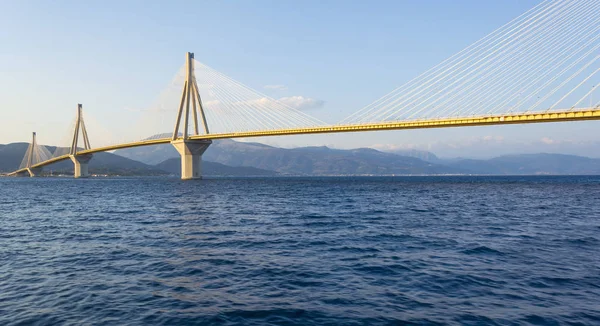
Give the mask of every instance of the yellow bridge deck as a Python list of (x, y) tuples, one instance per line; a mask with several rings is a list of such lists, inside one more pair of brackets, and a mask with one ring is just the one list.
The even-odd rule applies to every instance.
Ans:
[[(414, 120), (357, 124), (320, 126), (316, 127), (241, 132), (209, 134), (190, 136), (189, 139), (195, 140), (274, 136), (330, 133), (399, 130), (408, 129), (466, 127), (492, 125), (519, 124), (575, 121), (600, 120), (600, 107), (594, 108), (582, 108), (557, 111), (495, 115), (468, 117), (447, 118), (424, 120)], [(147, 140), (120, 144), (80, 151), (76, 154), (90, 154), (127, 148), (170, 143), (172, 138), (160, 138), (162, 139)], [(41, 167), (64, 160), (69, 159), (69, 155), (63, 155), (31, 166), (31, 168)], [(9, 176), (27, 172), (27, 167), (13, 172)]]

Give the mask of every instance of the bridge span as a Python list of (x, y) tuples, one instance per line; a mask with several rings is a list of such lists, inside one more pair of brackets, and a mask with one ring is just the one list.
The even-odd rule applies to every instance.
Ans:
[[(594, 120), (600, 120), (600, 107), (575, 109), (548, 112), (537, 112), (506, 115), (496, 115), (473, 117), (450, 118), (433, 120), (397, 121), (393, 122), (340, 125), (335, 125), (309, 128), (287, 129), (245, 132), (196, 135), (187, 137), (188, 141), (257, 137), (312, 134), (377, 131), (434, 128), (466, 127), (475, 126), (517, 124), (560, 122)], [(173, 138), (160, 138), (87, 149), (79, 151), (76, 155), (90, 155), (95, 153), (112, 151), (122, 149), (173, 143)], [(9, 176), (30, 173), (31, 169), (38, 169), (71, 158), (71, 154), (66, 154), (32, 165), (28, 168), (23, 168), (10, 173)], [(184, 140), (178, 138), (175, 140)]]

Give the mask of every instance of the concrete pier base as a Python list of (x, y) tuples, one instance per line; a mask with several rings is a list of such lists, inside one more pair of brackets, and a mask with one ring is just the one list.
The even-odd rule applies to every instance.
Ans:
[(181, 180), (201, 179), (202, 175), (201, 171), (202, 165), (202, 155), (212, 142), (211, 140), (178, 140), (170, 142), (177, 150), (181, 156)]
[(77, 178), (86, 178), (90, 176), (88, 169), (88, 164), (91, 159), (92, 159), (92, 155), (90, 154), (86, 154), (88, 155), (71, 155), (70, 158), (74, 164), (74, 177)]

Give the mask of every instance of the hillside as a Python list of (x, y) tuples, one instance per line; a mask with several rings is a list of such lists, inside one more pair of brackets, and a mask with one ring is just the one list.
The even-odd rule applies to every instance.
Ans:
[[(274, 176), (278, 174), (277, 172), (249, 167), (233, 167), (218, 163), (207, 161), (202, 161), (202, 174), (205, 176)], [(157, 168), (175, 175), (180, 175), (181, 171), (181, 158), (171, 158), (156, 165)]]
[(412, 157), (420, 159), (429, 162), (439, 164), (444, 164), (444, 161), (432, 152), (413, 149), (402, 149), (400, 150), (391, 150), (383, 151), (390, 153), (402, 156)]
[[(133, 175), (164, 175), (168, 173), (155, 167), (111, 153), (96, 153), (89, 164), (89, 170), (91, 174)], [(0, 145), (0, 172), (10, 172), (18, 169), (28, 147), (27, 143), (14, 143), (6, 145)], [(43, 169), (47, 172), (70, 174), (73, 174), (73, 165), (71, 161), (63, 161), (48, 166)], [(49, 146), (48, 149), (54, 151), (56, 147)]]
[[(167, 160), (155, 166), (146, 164), (117, 155), (110, 153), (96, 153), (89, 164), (89, 169), (91, 174), (123, 175), (155, 175), (180, 174), (180, 161), (179, 157)], [(233, 167), (217, 163), (203, 161), (203, 175), (208, 176), (272, 176), (277, 175), (277, 172), (249, 167)], [(0, 145), (0, 173), (12, 172), (18, 168), (28, 147), (28, 143), (13, 143), (15, 144)], [(69, 161), (63, 161), (48, 166), (44, 168), (45, 173), (62, 174), (73, 174), (73, 164)], [(48, 147), (49, 151), (53, 151), (56, 147)]]
[[(217, 140), (208, 148), (203, 157), (205, 161), (215, 162), (231, 166), (244, 167), (250, 167), (277, 172), (286, 175), (382, 175), (405, 174), (453, 174), (467, 172), (462, 169), (429, 163), (417, 158), (397, 155), (366, 148), (347, 150), (332, 149), (327, 147), (306, 147), (290, 149), (279, 148), (257, 143), (248, 143), (229, 140)], [(171, 145), (160, 145), (155, 148), (135, 148), (116, 151), (116, 154), (135, 159), (151, 164), (179, 156)]]
[[(248, 143), (229, 140), (218, 140), (213, 143), (203, 156), (203, 174), (209, 176), (261, 176), (284, 175), (386, 175), (449, 174), (516, 175), (600, 175), (600, 160), (579, 156), (556, 154), (534, 154), (506, 155), (486, 160), (468, 159), (445, 160), (437, 158), (434, 153), (414, 151), (405, 154), (427, 158), (429, 162), (418, 158), (383, 152), (367, 148), (348, 150), (333, 149), (326, 147), (305, 147), (290, 149), (279, 148), (258, 143)], [(98, 153), (90, 163), (90, 172), (94, 174), (149, 175), (179, 174), (179, 156), (171, 145), (160, 145), (122, 150), (112, 153)], [(18, 167), (28, 146), (26, 143), (0, 145), (0, 173), (13, 171)], [(68, 160), (47, 167), (45, 171), (52, 171), (56, 173), (72, 173), (73, 166)], [(142, 163), (135, 160), (146, 160)]]
[(28, 147), (28, 143), (11, 143), (13, 144), (4, 145), (0, 144), (0, 172), (10, 172), (15, 170), (15, 168), (18, 168), (21, 162)]
[[(579, 156), (556, 154), (526, 154), (501, 156), (487, 160), (467, 159), (446, 160), (438, 158), (435, 154), (423, 151), (400, 151), (389, 153), (366, 148), (349, 150), (341, 150), (324, 147), (306, 147), (291, 149), (278, 148), (258, 143), (248, 143), (229, 140), (218, 140), (213, 143), (204, 154), (204, 160), (234, 166), (245, 166), (274, 171), (284, 174), (303, 175), (363, 175), (368, 174), (379, 175), (402, 174), (471, 174), (494, 175), (535, 175), (539, 174), (560, 175), (587, 175), (600, 174), (600, 159), (593, 159)], [(142, 147), (118, 151), (117, 154), (136, 159), (146, 160), (150, 163), (178, 157), (177, 153), (171, 145), (161, 145), (154, 148), (146, 148)]]
[(600, 175), (600, 159), (594, 159), (585, 157), (570, 155), (541, 153), (535, 154), (507, 155), (485, 160), (465, 159), (446, 164), (446, 165), (471, 171), (475, 174), (519, 175), (536, 175), (540, 174), (557, 175)]

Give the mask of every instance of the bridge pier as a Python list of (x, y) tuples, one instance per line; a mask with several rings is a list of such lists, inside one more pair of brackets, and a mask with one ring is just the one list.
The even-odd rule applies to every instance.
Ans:
[(12, 175), (14, 175), (18, 177), (36, 177), (40, 175), (43, 169), (44, 168), (39, 167), (37, 168), (27, 168), (18, 173)]
[(86, 178), (90, 176), (88, 169), (88, 164), (91, 159), (92, 159), (93, 155), (89, 154), (86, 154), (82, 155), (70, 155), (70, 158), (74, 164), (74, 177), (77, 178)]
[(30, 177), (36, 177), (40, 175), (43, 169), (40, 167), (36, 168), (27, 168), (27, 172), (28, 172)]
[(181, 180), (200, 179), (202, 178), (201, 170), (202, 155), (212, 142), (211, 140), (196, 140), (183, 139), (170, 142), (177, 150), (181, 157)]

